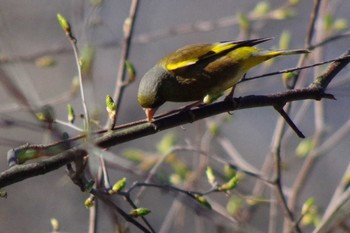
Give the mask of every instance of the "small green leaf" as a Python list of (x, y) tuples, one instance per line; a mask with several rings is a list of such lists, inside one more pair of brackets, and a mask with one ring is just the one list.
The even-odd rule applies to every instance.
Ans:
[(146, 208), (139, 208), (131, 210), (130, 215), (135, 218), (142, 216), (148, 215), (151, 211), (150, 209)]

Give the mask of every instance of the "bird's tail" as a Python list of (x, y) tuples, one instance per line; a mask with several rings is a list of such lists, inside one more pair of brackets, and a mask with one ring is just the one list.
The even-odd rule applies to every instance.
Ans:
[(296, 49), (294, 50), (284, 50), (268, 51), (263, 51), (265, 52), (267, 56), (276, 57), (274, 56), (287, 55), (304, 54), (310, 53), (310, 51), (305, 49)]

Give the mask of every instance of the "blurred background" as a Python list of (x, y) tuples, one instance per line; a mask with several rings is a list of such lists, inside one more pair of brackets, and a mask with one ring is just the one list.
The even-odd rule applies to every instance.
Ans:
[[(130, 1), (84, 1), (0, 0), (0, 65), (31, 101), (38, 106), (49, 103), (54, 107), (57, 119), (66, 120), (66, 103), (72, 103), (77, 115), (83, 113), (80, 95), (71, 96), (72, 81), (77, 72), (73, 54), (68, 40), (57, 22), (57, 13), (64, 15), (70, 22), (81, 52), (88, 45), (95, 47), (94, 63), (88, 93), (90, 106), (102, 126), (107, 118), (105, 111), (105, 98), (107, 94), (113, 96), (123, 41), (123, 24), (129, 13)], [(265, 49), (278, 48), (281, 35), (287, 33), (290, 37), (289, 48), (303, 48), (314, 1), (302, 0), (294, 6), (265, 18), (261, 17), (251, 23), (249, 33), (244, 30), (244, 19), (257, 16), (256, 7), (264, 3), (270, 10), (283, 8), (289, 2), (280, 0), (271, 1), (201, 0), (181, 0), (173, 1), (149, 0), (140, 2), (137, 15), (129, 59), (137, 71), (136, 80), (126, 88), (119, 111), (118, 124), (144, 119), (145, 115), (136, 99), (138, 84), (143, 74), (165, 55), (187, 44), (265, 37), (275, 38), (258, 46)], [(50, 218), (55, 218), (59, 221), (63, 232), (87, 232), (89, 212), (83, 204), (88, 195), (72, 184), (62, 168), (48, 174), (28, 179), (5, 188), (8, 194), (7, 199), (0, 199), (0, 232), (51, 232)], [(259, 169), (271, 149), (271, 140), (279, 115), (271, 108), (257, 108), (235, 112), (229, 121), (224, 122), (220, 133), (229, 140), (251, 165)], [(349, 163), (349, 136), (347, 135), (326, 155), (319, 160), (310, 174), (300, 197), (299, 209), (307, 198), (314, 197), (320, 216), (327, 206)], [(225, 116), (218, 116), (116, 146), (111, 149), (119, 157), (130, 148), (157, 154), (156, 144), (170, 131), (180, 145), (195, 144), (206, 131), (207, 125)], [(338, 101), (325, 100), (325, 138), (331, 135), (349, 119), (350, 98), (349, 93), (349, 68), (345, 68), (331, 84), (328, 92), (334, 94)], [(7, 170), (6, 154), (8, 150), (24, 143), (41, 144), (49, 141), (46, 131), (14, 127), (0, 127), (0, 171)], [(154, 189), (147, 189), (141, 205), (153, 209), (149, 219), (155, 229), (159, 229), (174, 199), (174, 195)], [(283, 176), (286, 192), (294, 180), (304, 159), (295, 155), (295, 150), (301, 140), (288, 129), (282, 152), (285, 166)], [(267, 78), (242, 83), (236, 89), (235, 96), (273, 93), (285, 90), (281, 76), (272, 76)], [(35, 122), (28, 112), (20, 108), (5, 88), (0, 86), (0, 116), (20, 121)], [(343, 27), (329, 32), (327, 36), (348, 30), (350, 1), (329, 1), (328, 16), (321, 20), (343, 23)], [(349, 49), (349, 39), (345, 38), (334, 41), (326, 45), (319, 57), (307, 63), (335, 58)], [(277, 59), (272, 63), (253, 69), (246, 77), (296, 66), (299, 57), (290, 56)], [(308, 108), (296, 123), (308, 139), (314, 134), (314, 111), (311, 100)], [(168, 232), (194, 232), (195, 224), (191, 220), (196, 213), (190, 210), (186, 212), (183, 222), (175, 222)], [(252, 232), (267, 232), (266, 216), (259, 218), (268, 207), (259, 209), (251, 223)], [(101, 205), (99, 232), (113, 232), (113, 225), (105, 206)], [(144, 177), (113, 168), (110, 175), (112, 180), (128, 177), (130, 184), (135, 180), (143, 181)], [(214, 222), (227, 221), (219, 216), (213, 217), (208, 210), (202, 219), (210, 219), (201, 226), (208, 232), (218, 232)], [(310, 85), (318, 70), (310, 69), (302, 73), (302, 86)], [(226, 153), (214, 139), (208, 146), (213, 154), (221, 155)], [(184, 153), (178, 157), (194, 167), (194, 153)], [(157, 113), (165, 112), (184, 104), (166, 103)], [(224, 206), (228, 196), (216, 194), (212, 197)], [(242, 192), (249, 192), (254, 182), (250, 181), (241, 185)], [(302, 103), (293, 104), (291, 117), (294, 117)], [(61, 130), (73, 135), (78, 132), (60, 125)], [(116, 198), (117, 202), (128, 211), (129, 206)], [(82, 119), (77, 119), (77, 125), (81, 127)], [(91, 158), (90, 163), (98, 162)], [(312, 227), (305, 227), (311, 232)]]

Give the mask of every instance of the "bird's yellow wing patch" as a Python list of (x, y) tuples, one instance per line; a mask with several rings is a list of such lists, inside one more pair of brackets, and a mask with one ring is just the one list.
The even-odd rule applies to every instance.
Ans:
[[(232, 42), (219, 42), (221, 43), (209, 44), (196, 45), (191, 49), (188, 48), (190, 47), (185, 47), (181, 49), (179, 49), (174, 55), (173, 53), (171, 57), (168, 57), (167, 62), (165, 62), (165, 68), (168, 70), (174, 70), (186, 67), (192, 65), (201, 60), (226, 51), (231, 50), (236, 46), (238, 45), (236, 44), (232, 44)], [(184, 58), (188, 58), (184, 60), (179, 60), (181, 59), (180, 57)]]
[(186, 60), (174, 63), (170, 63), (166, 64), (166, 69), (169, 70), (174, 70), (188, 66), (194, 64), (198, 61), (198, 58), (192, 58), (194, 59)]

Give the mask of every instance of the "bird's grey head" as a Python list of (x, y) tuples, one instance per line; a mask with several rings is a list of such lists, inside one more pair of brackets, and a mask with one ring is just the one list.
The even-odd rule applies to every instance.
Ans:
[(138, 91), (138, 101), (140, 105), (144, 108), (156, 108), (163, 104), (165, 101), (161, 95), (161, 93), (160, 89), (162, 85), (162, 81), (166, 78), (167, 74), (166, 70), (161, 66), (160, 65), (156, 65), (148, 71), (146, 73), (141, 80)]

